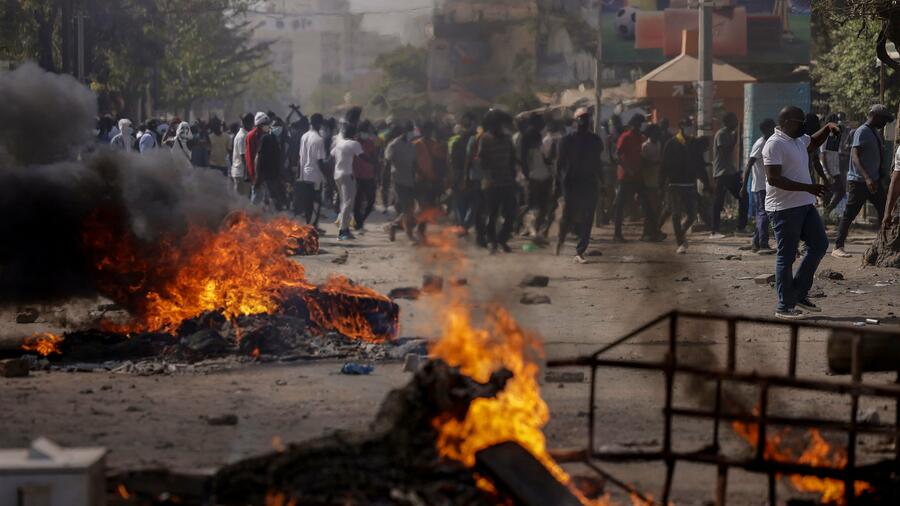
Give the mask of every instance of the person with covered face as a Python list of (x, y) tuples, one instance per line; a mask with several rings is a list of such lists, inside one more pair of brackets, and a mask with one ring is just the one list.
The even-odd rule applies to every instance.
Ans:
[(111, 146), (115, 149), (120, 151), (129, 152), (133, 151), (135, 140), (133, 133), (132, 122), (128, 119), (122, 118), (118, 123), (119, 133), (114, 136), (110, 142)]
[(591, 111), (585, 107), (575, 112), (576, 130), (562, 138), (560, 142), (557, 168), (559, 181), (564, 199), (563, 213), (559, 227), (559, 235), (555, 251), (558, 256), (570, 230), (574, 230), (578, 238), (574, 260), (579, 264), (587, 263), (584, 256), (589, 245), (592, 230), (602, 182), (603, 166), (602, 160), (603, 146), (602, 140), (590, 129), (593, 123)]
[[(839, 133), (839, 126), (830, 122), (811, 136), (805, 134), (806, 122), (803, 110), (789, 105), (781, 111), (778, 118), (779, 125), (765, 143), (762, 154), (767, 177), (765, 206), (774, 230), (777, 250), (776, 257), (776, 280), (777, 304), (775, 316), (782, 319), (802, 319), (806, 312), (821, 312), (820, 308), (810, 301), (808, 293), (812, 286), (815, 273), (828, 248), (828, 241), (824, 225), (815, 207), (816, 197), (826, 197), (829, 189), (824, 185), (813, 183), (809, 169), (811, 155), (815, 155), (830, 133)], [(806, 252), (797, 271), (793, 271), (801, 239), (806, 243)]]
[(191, 158), (191, 148), (189, 147), (189, 143), (193, 137), (190, 124), (186, 122), (180, 122), (176, 129), (176, 133), (172, 141), (171, 151), (179, 161), (184, 161), (184, 167), (192, 167)]

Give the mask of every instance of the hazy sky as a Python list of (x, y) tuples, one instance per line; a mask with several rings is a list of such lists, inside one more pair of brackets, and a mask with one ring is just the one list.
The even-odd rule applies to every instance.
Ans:
[(413, 10), (413, 9), (432, 6), (435, 0), (350, 0), (352, 7), (355, 11), (401, 11), (396, 13), (373, 15), (368, 15), (364, 21), (364, 28), (382, 33), (400, 33), (406, 20), (413, 16), (420, 15), (428, 12), (428, 10)]

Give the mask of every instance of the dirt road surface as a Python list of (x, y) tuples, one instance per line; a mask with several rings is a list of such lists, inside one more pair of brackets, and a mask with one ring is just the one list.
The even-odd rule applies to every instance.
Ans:
[[(410, 379), (400, 363), (378, 363), (372, 376), (339, 375), (341, 362), (284, 364), (249, 364), (227, 372), (139, 376), (107, 373), (36, 372), (24, 379), (0, 379), (0, 447), (21, 447), (42, 434), (65, 446), (101, 445), (110, 449), (109, 464), (118, 470), (163, 466), (178, 469), (212, 469), (227, 462), (269, 451), (278, 442), (300, 441), (337, 429), (364, 430), (386, 392)], [(466, 246), (466, 276), (475, 301), (503, 303), (522, 325), (542, 336), (548, 359), (586, 354), (671, 308), (771, 317), (776, 303), (773, 286), (754, 283), (753, 277), (774, 272), (774, 258), (737, 250), (750, 239), (738, 236), (712, 242), (703, 234), (694, 234), (688, 256), (675, 256), (673, 240), (660, 244), (611, 244), (609, 227), (596, 229), (591, 249), (603, 252), (585, 265), (575, 265), (571, 242), (557, 258), (549, 248), (527, 253), (520, 249), (525, 242), (517, 239), (515, 253), (490, 256), (484, 250)], [(433, 250), (412, 247), (402, 238), (391, 244), (382, 230), (380, 214), (356, 242), (338, 243), (332, 226), (322, 241), (323, 255), (299, 259), (315, 282), (335, 271), (385, 293), (394, 287), (419, 286)], [(815, 300), (824, 310), (818, 321), (850, 325), (870, 317), (880, 320), (880, 328), (899, 327), (900, 271), (859, 267), (859, 256), (873, 236), (859, 232), (847, 245), (856, 258), (840, 261), (827, 256), (821, 268), (842, 272), (844, 280), (816, 280)], [(598, 377), (598, 446), (653, 449), (662, 440), (663, 377), (658, 373), (609, 371)], [(550, 448), (584, 447), (587, 435), (588, 383), (544, 383), (542, 392), (553, 414), (545, 430)], [(763, 327), (740, 328), (738, 367), (765, 372), (784, 372), (788, 358), (788, 336)], [(74, 303), (61, 307), (42, 308), (42, 317), (32, 325), (15, 324), (15, 307), (3, 311), (0, 336), (11, 339), (78, 320), (91, 305)], [(673, 499), (679, 505), (701, 504), (714, 498), (715, 468), (681, 465), (676, 471)], [(845, 416), (850, 411), (848, 398), (777, 392), (776, 404), (783, 413)], [(401, 300), (401, 336), (438, 338), (433, 302)], [(685, 359), (702, 361), (723, 360), (725, 327), (693, 327)], [(799, 375), (827, 379), (824, 333), (801, 334)], [(765, 477), (734, 471), (729, 485), (729, 504), (765, 504)], [(664, 473), (661, 465), (609, 466), (621, 479), (658, 497)], [(614, 358), (658, 359), (666, 349), (661, 329), (613, 351)], [(677, 424), (681, 449), (697, 449), (707, 443), (710, 424), (689, 421)], [(862, 459), (885, 458), (886, 442), (877, 438), (862, 440)], [(525, 274), (541, 274), (551, 277), (547, 288), (519, 288), (518, 283)], [(675, 398), (687, 404), (700, 402), (695, 387), (679, 382)], [(885, 421), (894, 419), (893, 406), (879, 401), (863, 404)], [(518, 302), (524, 291), (550, 296), (551, 305), (523, 305)], [(205, 418), (237, 414), (237, 426), (210, 426)], [(739, 454), (750, 450), (725, 428), (726, 447)], [(784, 482), (779, 488), (780, 498), (799, 496)], [(871, 382), (892, 381), (887, 375), (871, 375)], [(331, 263), (348, 251), (347, 264)], [(744, 399), (752, 399), (753, 392), (733, 392)], [(633, 238), (638, 228), (627, 229)]]

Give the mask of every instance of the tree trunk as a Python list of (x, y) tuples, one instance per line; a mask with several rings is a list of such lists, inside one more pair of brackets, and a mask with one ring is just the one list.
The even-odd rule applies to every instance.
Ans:
[(73, 0), (61, 0), (61, 19), (60, 23), (61, 47), (61, 65), (63, 73), (75, 74), (74, 44), (73, 15)]
[(900, 222), (895, 220), (894, 225), (888, 230), (880, 229), (873, 244), (870, 246), (863, 257), (863, 264), (870, 266), (887, 267), (900, 268)]
[(50, 72), (56, 72), (56, 66), (54, 62), (53, 40), (53, 36), (56, 14), (55, 5), (48, 8), (42, 6), (33, 9), (34, 18), (38, 26), (37, 34), (38, 40), (38, 50), (37, 59), (39, 66)]

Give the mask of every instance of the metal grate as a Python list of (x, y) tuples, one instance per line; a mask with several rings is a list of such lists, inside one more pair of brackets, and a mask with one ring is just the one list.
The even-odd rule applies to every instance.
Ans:
[[(582, 450), (553, 452), (560, 462), (582, 462), (613, 484), (633, 494), (642, 495), (601, 467), (600, 463), (645, 462), (656, 461), (665, 463), (666, 473), (660, 504), (669, 504), (675, 466), (679, 461), (717, 466), (715, 505), (726, 505), (729, 468), (736, 468), (767, 475), (769, 505), (777, 505), (777, 476), (797, 474), (844, 480), (845, 501), (849, 506), (856, 503), (854, 482), (896, 479), (900, 467), (900, 360), (895, 384), (864, 383), (860, 362), (862, 336), (879, 335), (900, 339), (900, 333), (876, 329), (803, 322), (789, 322), (769, 319), (690, 312), (672, 311), (651, 321), (589, 355), (574, 358), (548, 361), (548, 367), (587, 367), (591, 370), (587, 447)], [(663, 440), (661, 448), (655, 451), (597, 451), (595, 434), (597, 374), (599, 368), (617, 368), (659, 371), (665, 378), (665, 397), (663, 410)], [(845, 434), (847, 438), (847, 462), (844, 468), (819, 467), (793, 462), (785, 462), (766, 458), (766, 431), (773, 425), (783, 427), (819, 428)], [(852, 336), (850, 382), (801, 378), (797, 376), (798, 337), (801, 330), (836, 331)], [(756, 324), (790, 329), (790, 346), (786, 374), (782, 375), (742, 371), (736, 366), (738, 326)], [(813, 417), (787, 417), (770, 415), (769, 400), (771, 387), (835, 394), (849, 397), (851, 407), (847, 422)], [(721, 322), (727, 325), (727, 359), (725, 368), (715, 365), (705, 367), (678, 362), (679, 325), (688, 320)], [(658, 326), (667, 324), (668, 350), (661, 362), (606, 358), (607, 353)], [(720, 424), (724, 422), (739, 421), (758, 425), (759, 436), (753, 456), (746, 458), (728, 457), (720, 451)], [(712, 409), (688, 409), (674, 405), (673, 394), (677, 375), (691, 375), (715, 382), (715, 401)], [(673, 451), (673, 420), (677, 417), (712, 420), (711, 445), (691, 452)], [(857, 462), (857, 437), (861, 434), (880, 434), (894, 437), (895, 457), (885, 465), (859, 466)], [(759, 391), (758, 405), (753, 414), (736, 414), (723, 411), (722, 385), (725, 381), (756, 386)], [(862, 397), (894, 399), (896, 415), (893, 423), (863, 423), (858, 420), (859, 402)]]

